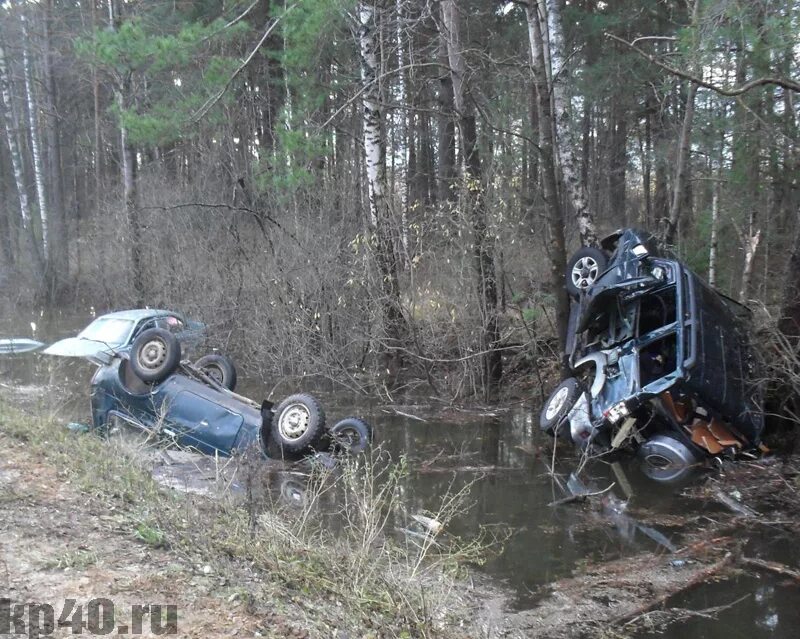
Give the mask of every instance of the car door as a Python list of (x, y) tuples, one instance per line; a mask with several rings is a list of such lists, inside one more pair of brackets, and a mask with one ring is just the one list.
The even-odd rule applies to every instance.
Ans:
[(171, 397), (165, 411), (166, 422), (165, 427), (170, 430), (178, 443), (184, 446), (195, 448), (206, 454), (229, 455), (235, 443), (243, 422), (243, 416), (233, 412), (210, 399), (188, 390), (181, 390)]

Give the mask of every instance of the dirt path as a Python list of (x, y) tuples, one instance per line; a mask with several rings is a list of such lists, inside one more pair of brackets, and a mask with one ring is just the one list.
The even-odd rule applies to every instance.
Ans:
[[(107, 598), (114, 603), (114, 635), (126, 626), (131, 630), (131, 606), (153, 604), (177, 605), (177, 637), (242, 636), (306, 636), (303, 631), (294, 629), (282, 619), (260, 612), (257, 616), (248, 611), (247, 599), (242, 597), (236, 587), (212, 573), (210, 567), (193, 565), (170, 551), (153, 547), (137, 539), (127, 517), (105, 509), (99, 501), (70, 485), (65, 474), (35, 458), (24, 443), (0, 435), (0, 447), (4, 452), (0, 465), (0, 598), (8, 598), (14, 603), (50, 604), (54, 608), (56, 622), (64, 607), (65, 600), (71, 599), (83, 607), (83, 624), (87, 623), (87, 603), (94, 598)], [(150, 615), (143, 615), (143, 636), (153, 636)], [(71, 636), (72, 628), (66, 627), (54, 630), (53, 637)], [(165, 607), (155, 629), (166, 628), (167, 620)], [(0, 636), (3, 631), (3, 621), (0, 617)], [(23, 617), (28, 626), (28, 610)]]

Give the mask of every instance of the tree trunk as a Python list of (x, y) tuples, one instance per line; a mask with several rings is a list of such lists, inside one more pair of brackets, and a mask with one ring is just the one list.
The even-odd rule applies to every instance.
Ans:
[(51, 39), (51, 22), (53, 18), (53, 0), (47, 0), (45, 6), (44, 31), (44, 60), (46, 139), (50, 193), (50, 252), (48, 258), (48, 288), (52, 300), (57, 299), (65, 281), (69, 276), (68, 238), (64, 206), (60, 128), (55, 77), (53, 71), (53, 55)]
[(492, 241), (487, 232), (486, 211), (483, 190), (483, 178), (477, 138), (476, 120), (465, 83), (466, 67), (460, 33), (459, 17), (454, 0), (444, 0), (441, 4), (442, 18), (445, 34), (455, 108), (458, 115), (465, 170), (466, 186), (471, 209), (473, 241), (473, 261), (476, 272), (482, 324), (481, 349), (484, 353), (482, 370), (484, 390), (488, 399), (494, 399), (502, 376), (502, 361), (500, 353), (497, 349), (499, 342), (497, 286)]
[(547, 213), (546, 218), (549, 237), (547, 243), (552, 291), (556, 301), (556, 324), (558, 328), (560, 344), (563, 350), (565, 343), (565, 331), (569, 315), (569, 301), (565, 287), (566, 247), (564, 232), (564, 217), (558, 194), (558, 186), (553, 139), (553, 117), (546, 70), (543, 36), (536, 6), (533, 2), (527, 7), (527, 18), (531, 66), (535, 89), (537, 116), (539, 127), (539, 167)]
[[(577, 219), (581, 240), (584, 245), (594, 246), (598, 243), (594, 219), (594, 212), (590, 210), (586, 186), (581, 180), (581, 168), (577, 159), (576, 144), (571, 126), (571, 121), (568, 88), (567, 58), (561, 17), (559, 0), (546, 0), (547, 22), (548, 27), (551, 67), (551, 90), (554, 109), (555, 139), (563, 182)], [(539, 5), (543, 7), (544, 1), (540, 0)]]
[[(698, 85), (690, 81), (688, 88), (680, 136), (677, 146), (677, 154), (671, 202), (668, 220), (665, 232), (665, 240), (668, 245), (674, 243), (684, 204), (687, 198), (687, 176), (690, 164), (691, 140), (695, 103)], [(695, 0), (692, 12), (691, 23), (692, 28), (697, 31), (699, 23), (700, 0)]]
[(22, 231), (22, 240), (28, 254), (35, 279), (40, 283), (43, 273), (42, 257), (35, 239), (24, 172), (24, 167), (18, 135), (19, 129), (15, 113), (10, 82), (3, 44), (0, 41), (0, 90), (4, 107), (4, 123), (17, 193)]
[(376, 32), (378, 22), (377, 7), (372, 2), (360, 2), (359, 7), (359, 39), (361, 59), (364, 149), (370, 216), (370, 227), (375, 239), (375, 255), (381, 284), (386, 366), (393, 378), (399, 372), (403, 359), (401, 353), (407, 331), (400, 298), (397, 257), (393, 238), (390, 212), (386, 191), (386, 147), (385, 126), (381, 109), (382, 101), (379, 74), (379, 39)]
[(674, 243), (685, 197), (686, 180), (690, 157), (691, 134), (694, 115), (695, 96), (697, 92), (697, 84), (689, 83), (682, 126), (678, 145), (675, 174), (673, 185), (672, 199), (665, 237), (667, 244)]
[(23, 44), (23, 67), (25, 90), (33, 166), (37, 197), (39, 208), (42, 254), (45, 264), (45, 272), (49, 271), (48, 259), (50, 250), (49, 212), (44, 181), (44, 172), (41, 152), (38, 116), (38, 107), (34, 96), (33, 79), (29, 51), (29, 37), (27, 27), (27, 18), (24, 13), (25, 7), (23, 3), (19, 2)]
[(709, 254), (708, 277), (709, 284), (713, 287), (716, 286), (717, 260), (718, 240), (719, 199), (720, 184), (719, 181), (715, 181), (712, 187), (712, 205), (711, 220), (710, 239)]
[(438, 200), (443, 203), (456, 201), (455, 181), (457, 176), (456, 167), (455, 124), (454, 117), (453, 86), (449, 68), (446, 37), (442, 32), (438, 52), (440, 68), (438, 100), (440, 112), (438, 126), (439, 133), (438, 140), (438, 156), (439, 160), (438, 175)]

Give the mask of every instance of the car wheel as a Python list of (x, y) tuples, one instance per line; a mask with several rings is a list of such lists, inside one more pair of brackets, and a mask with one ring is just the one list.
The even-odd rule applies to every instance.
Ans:
[(341, 451), (351, 454), (357, 454), (365, 451), (369, 445), (372, 439), (372, 429), (370, 425), (362, 419), (355, 417), (348, 417), (336, 423), (330, 430), (330, 434), (335, 448)]
[(142, 380), (149, 383), (157, 383), (162, 381), (175, 371), (181, 361), (181, 347), (176, 337), (168, 331), (160, 328), (152, 328), (142, 332), (134, 341), (131, 349), (130, 363), (134, 373)]
[(654, 480), (667, 483), (676, 482), (692, 474), (693, 468), (700, 462), (700, 457), (683, 442), (667, 434), (660, 434), (652, 437), (642, 444), (638, 450), (638, 456), (642, 463), (642, 471), (648, 477)]
[(606, 254), (602, 250), (592, 247), (583, 247), (574, 253), (567, 264), (566, 275), (566, 288), (572, 297), (577, 297), (591, 286), (606, 268), (608, 261)]
[(306, 394), (295, 394), (284, 399), (275, 409), (271, 426), (273, 439), (278, 445), (282, 453), (299, 453), (311, 448), (315, 448), (325, 434), (325, 414), (319, 403), (313, 396)]
[(562, 421), (573, 407), (578, 399), (582, 390), (580, 384), (576, 378), (567, 378), (553, 391), (545, 403), (540, 414), (540, 429), (553, 437), (557, 434), (556, 430)]
[(237, 382), (237, 371), (231, 359), (223, 355), (217, 354), (211, 354), (203, 357), (196, 361), (194, 366), (223, 387), (231, 391), (235, 389)]

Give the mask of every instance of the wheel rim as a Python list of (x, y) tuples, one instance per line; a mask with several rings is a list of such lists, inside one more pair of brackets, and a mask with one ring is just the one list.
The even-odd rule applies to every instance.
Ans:
[(545, 416), (548, 421), (553, 419), (563, 408), (569, 394), (569, 387), (563, 387), (557, 391), (557, 392), (548, 404), (545, 412)]
[(360, 442), (360, 435), (356, 429), (348, 427), (338, 430), (336, 434), (337, 441), (344, 447), (351, 450), (358, 446)]
[(216, 382), (222, 384), (224, 377), (224, 375), (221, 368), (215, 365), (207, 365), (204, 369), (205, 374)]
[(166, 359), (167, 351), (167, 345), (162, 339), (152, 339), (146, 343), (139, 353), (138, 358), (139, 363), (142, 367), (150, 370), (154, 370), (160, 368)]
[(595, 259), (589, 256), (584, 256), (578, 260), (572, 269), (571, 274), (572, 283), (580, 290), (585, 290), (594, 283), (599, 273), (599, 264)]
[(288, 439), (295, 440), (303, 436), (306, 432), (310, 423), (311, 414), (307, 407), (299, 403), (288, 405), (288, 407), (281, 413), (279, 420), (279, 430), (282, 436)]

